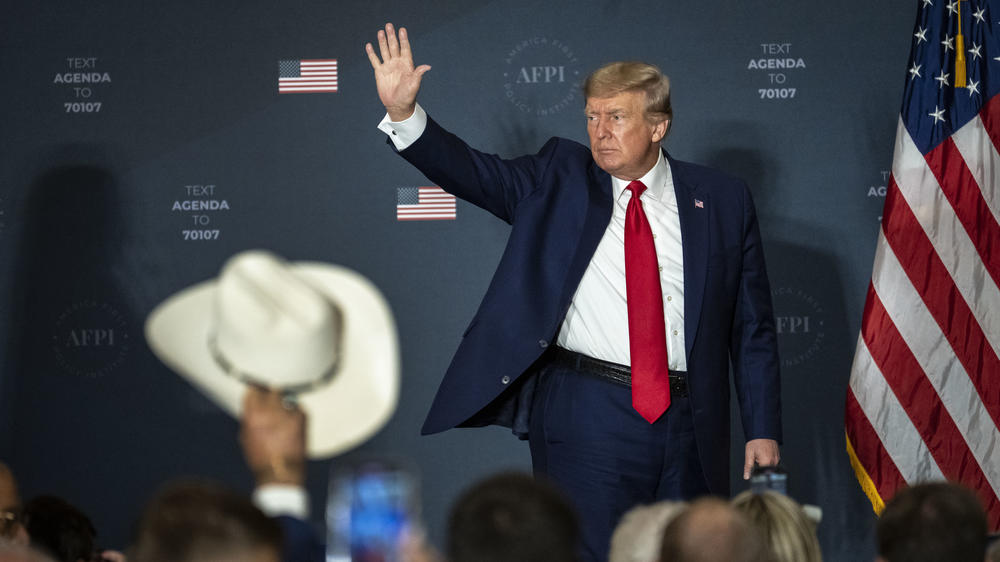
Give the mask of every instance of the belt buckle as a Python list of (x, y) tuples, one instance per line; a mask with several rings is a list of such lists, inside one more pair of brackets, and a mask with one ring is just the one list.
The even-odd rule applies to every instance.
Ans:
[(688, 394), (686, 382), (686, 378), (684, 377), (673, 375), (669, 375), (669, 384), (671, 396), (682, 397), (686, 397)]

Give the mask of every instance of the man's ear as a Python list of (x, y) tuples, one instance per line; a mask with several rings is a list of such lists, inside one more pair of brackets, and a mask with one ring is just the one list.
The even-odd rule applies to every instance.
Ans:
[(664, 139), (669, 128), (670, 120), (665, 118), (664, 120), (656, 124), (653, 128), (652, 138), (652, 142), (658, 143)]

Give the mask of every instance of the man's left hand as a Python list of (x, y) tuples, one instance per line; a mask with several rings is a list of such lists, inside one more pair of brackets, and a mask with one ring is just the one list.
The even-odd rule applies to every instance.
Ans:
[(754, 439), (746, 442), (744, 472), (743, 476), (744, 480), (748, 480), (755, 463), (759, 466), (773, 466), (778, 464), (780, 460), (780, 455), (777, 441), (770, 439)]

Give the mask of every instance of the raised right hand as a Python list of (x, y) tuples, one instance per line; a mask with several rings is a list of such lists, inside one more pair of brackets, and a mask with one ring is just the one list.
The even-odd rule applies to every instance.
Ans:
[(398, 38), (392, 24), (387, 22), (384, 31), (378, 31), (379, 54), (381, 59), (375, 53), (371, 43), (367, 43), (365, 48), (375, 74), (376, 84), (380, 100), (384, 105), (391, 120), (400, 122), (411, 116), (415, 108), (416, 98), (423, 74), (432, 68), (428, 64), (414, 68), (412, 54), (405, 28), (400, 28)]
[(304, 484), (306, 457), (306, 421), (304, 412), (296, 406), (285, 401), (278, 392), (265, 390), (249, 385), (244, 396), (241, 424), (240, 439), (246, 461), (259, 486), (267, 484), (288, 484), (300, 486)]

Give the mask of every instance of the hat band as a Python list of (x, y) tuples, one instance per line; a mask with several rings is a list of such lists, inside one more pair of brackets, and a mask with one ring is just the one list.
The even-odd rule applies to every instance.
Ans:
[(239, 370), (223, 353), (218, 346), (216, 334), (212, 331), (208, 338), (208, 349), (213, 359), (226, 375), (240, 382), (260, 388), (277, 390), (286, 395), (297, 395), (314, 390), (326, 385), (336, 376), (340, 363), (340, 355), (344, 350), (340, 349), (333, 360), (332, 364), (324, 371), (320, 377), (312, 381), (278, 388), (274, 388), (270, 384), (263, 382), (264, 378)]

